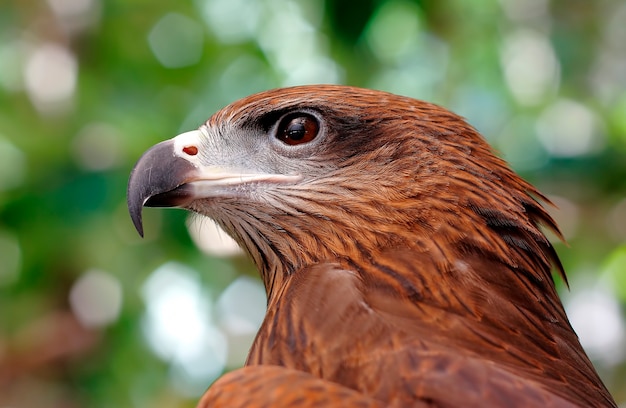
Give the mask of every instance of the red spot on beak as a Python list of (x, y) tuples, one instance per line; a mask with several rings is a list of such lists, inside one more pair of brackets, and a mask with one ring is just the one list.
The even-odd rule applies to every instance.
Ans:
[(185, 153), (191, 156), (194, 156), (198, 154), (198, 149), (197, 147), (192, 145), (193, 146), (186, 146), (182, 149), (184, 153)]

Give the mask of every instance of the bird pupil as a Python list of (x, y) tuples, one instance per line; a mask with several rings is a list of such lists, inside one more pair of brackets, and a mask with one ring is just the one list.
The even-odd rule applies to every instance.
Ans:
[(289, 126), (287, 130), (287, 135), (289, 139), (294, 140), (300, 140), (304, 137), (306, 133), (306, 129), (302, 121), (306, 119), (300, 118), (293, 121)]

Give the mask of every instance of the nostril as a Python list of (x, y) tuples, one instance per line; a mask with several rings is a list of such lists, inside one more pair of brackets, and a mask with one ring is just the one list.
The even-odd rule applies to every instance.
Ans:
[(191, 156), (194, 156), (198, 154), (198, 149), (196, 146), (190, 145), (192, 146), (186, 146), (182, 148), (183, 152)]

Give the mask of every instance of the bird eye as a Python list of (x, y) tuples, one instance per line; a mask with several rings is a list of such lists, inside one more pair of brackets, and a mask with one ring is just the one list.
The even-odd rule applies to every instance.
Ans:
[(289, 145), (297, 145), (307, 143), (313, 140), (319, 134), (319, 124), (316, 118), (310, 115), (303, 114), (299, 114), (296, 116), (287, 116), (281, 120), (277, 130), (276, 137), (283, 142)]

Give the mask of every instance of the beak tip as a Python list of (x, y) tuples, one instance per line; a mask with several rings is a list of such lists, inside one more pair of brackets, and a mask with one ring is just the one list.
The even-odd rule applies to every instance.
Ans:
[(142, 239), (143, 237), (144, 239), (144, 233), (141, 219), (137, 220), (133, 220), (133, 224), (134, 224), (136, 230)]
[(143, 238), (144, 234), (142, 218), (142, 206), (136, 206), (129, 198), (128, 205), (130, 217), (135, 228), (139, 235)]
[(143, 239), (144, 234), (142, 220), (143, 198), (143, 189), (140, 182), (138, 184), (136, 169), (134, 168), (130, 176), (127, 189), (127, 206), (131, 220), (136, 230)]

